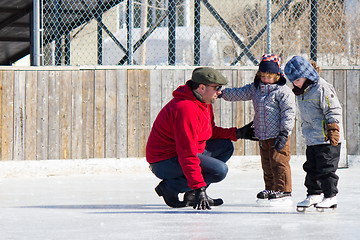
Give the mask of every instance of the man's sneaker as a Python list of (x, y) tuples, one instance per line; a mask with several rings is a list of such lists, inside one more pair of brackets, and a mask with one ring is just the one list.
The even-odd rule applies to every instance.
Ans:
[(269, 200), (274, 199), (279, 199), (287, 197), (291, 197), (291, 192), (276, 191), (272, 192), (271, 194), (269, 194), (268, 198)]
[(275, 192), (272, 190), (264, 190), (262, 191), (257, 194), (257, 198), (260, 199), (268, 199), (270, 194), (271, 194)]

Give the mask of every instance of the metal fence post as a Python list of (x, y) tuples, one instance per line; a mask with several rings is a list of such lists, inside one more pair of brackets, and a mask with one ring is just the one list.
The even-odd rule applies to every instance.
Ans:
[(171, 65), (175, 65), (176, 51), (176, 9), (175, 0), (169, 0), (168, 5), (168, 9), (169, 13), (168, 17), (169, 21), (168, 22), (168, 64)]
[[(98, 20), (97, 25), (97, 63), (98, 65), (102, 65), (102, 57), (103, 45), (102, 28), (100, 25), (99, 21), (102, 22), (102, 13), (96, 13), (96, 19)], [(98, 0), (97, 3), (98, 9), (102, 9), (100, 8), (101, 4), (101, 0)]]
[(65, 60), (65, 65), (70, 65), (71, 48), (69, 47), (71, 46), (70, 41), (70, 33), (66, 33), (65, 35), (64, 44)]
[(195, 0), (194, 7), (194, 64), (195, 66), (199, 66), (200, 64), (200, 8), (200, 0)]
[(32, 48), (31, 65), (34, 66), (39, 66), (40, 64), (40, 0), (34, 0), (33, 3), (33, 12), (32, 17), (33, 15), (32, 26), (32, 43), (31, 50)]
[(267, 0), (267, 53), (271, 54), (271, 24), (272, 20), (271, 22), (271, 0)]
[(311, 26), (310, 27), (310, 59), (316, 62), (317, 60), (317, 23), (318, 15), (317, 17), (318, 11), (318, 1), (316, 0), (311, 0), (311, 4), (310, 21)]
[(129, 65), (132, 65), (133, 63), (133, 35), (134, 17), (134, 11), (133, 0), (128, 0), (127, 3), (127, 46), (128, 52), (127, 50), (128, 57), (127, 61)]
[(61, 13), (61, 3), (60, 1), (56, 1), (55, 4), (55, 34), (54, 32), (55, 38), (54, 36), (55, 44), (55, 65), (61, 65), (61, 56), (62, 52), (61, 45), (61, 34), (60, 32), (62, 28), (61, 25), (62, 18)]

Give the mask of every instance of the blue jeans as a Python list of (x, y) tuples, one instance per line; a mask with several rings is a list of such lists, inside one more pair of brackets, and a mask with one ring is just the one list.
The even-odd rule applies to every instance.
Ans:
[[(226, 163), (230, 158), (234, 152), (234, 148), (232, 142), (226, 139), (215, 139), (207, 141), (206, 145), (205, 150), (202, 154), (198, 154), (200, 161), (200, 165), (202, 172), (203, 177), (208, 186), (212, 183), (219, 182), (225, 178), (227, 174), (228, 170)], [(153, 173), (159, 178), (165, 181), (167, 186), (173, 191), (179, 193), (190, 191), (193, 190), (187, 185), (187, 180), (180, 165), (177, 156), (172, 158), (155, 163), (150, 164), (150, 168)]]

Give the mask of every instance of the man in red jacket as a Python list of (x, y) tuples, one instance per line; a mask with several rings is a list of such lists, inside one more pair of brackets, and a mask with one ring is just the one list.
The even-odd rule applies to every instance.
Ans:
[[(212, 102), (213, 104), (221, 92), (221, 86), (227, 84), (227, 79), (216, 70), (209, 67), (200, 67), (193, 71), (191, 80), (187, 81), (185, 85), (179, 86), (173, 93), (173, 98), (159, 113), (153, 125), (146, 147), (146, 157), (152, 171), (158, 178), (163, 179), (155, 189), (156, 193), (164, 198), (165, 203), (169, 206), (175, 208), (189, 206), (199, 209), (210, 209), (210, 206), (217, 206), (223, 203), (222, 199), (213, 199), (206, 195), (206, 189), (211, 183), (219, 182), (225, 178), (228, 170), (226, 163), (233, 153), (234, 149), (232, 142), (240, 138), (253, 138), (253, 130), (249, 124), (242, 128), (223, 128), (215, 126)], [(183, 201), (179, 201), (178, 194), (185, 192)]]

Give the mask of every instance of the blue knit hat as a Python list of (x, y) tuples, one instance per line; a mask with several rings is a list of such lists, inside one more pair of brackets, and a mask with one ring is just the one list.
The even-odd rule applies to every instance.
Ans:
[(258, 70), (259, 72), (263, 72), (279, 74), (282, 76), (284, 76), (282, 71), (281, 68), (281, 64), (280, 57), (274, 54), (264, 54), (262, 57), (262, 59), (259, 65), (259, 69)]
[(309, 61), (303, 57), (299, 56), (294, 56), (285, 66), (284, 71), (286, 76), (290, 82), (294, 82), (296, 80), (300, 78), (306, 78), (314, 82), (316, 82), (319, 78), (319, 76), (317, 72), (310, 62), (311, 61)]

